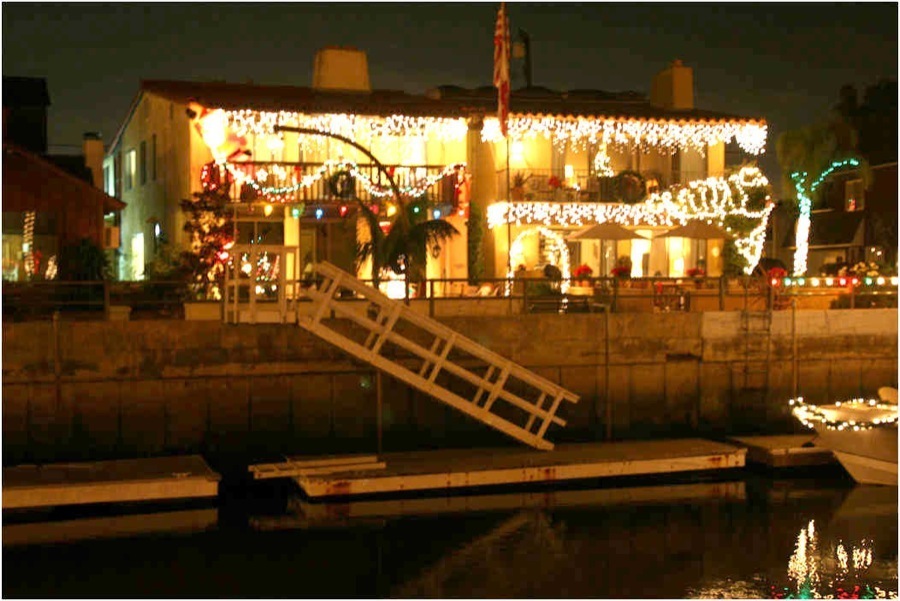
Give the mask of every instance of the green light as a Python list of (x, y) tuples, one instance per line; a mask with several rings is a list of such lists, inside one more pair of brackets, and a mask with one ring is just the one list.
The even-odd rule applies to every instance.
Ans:
[(791, 284), (791, 280), (789, 277), (785, 277), (783, 281), (784, 285), (788, 288)]
[(295, 207), (291, 209), (291, 214), (293, 218), (298, 219), (301, 215), (299, 208)]
[(797, 285), (802, 286), (806, 285), (805, 284), (805, 278), (799, 278), (797, 281)]
[(874, 280), (870, 277), (866, 277), (865, 280), (865, 285), (869, 286), (872, 285), (873, 281)]

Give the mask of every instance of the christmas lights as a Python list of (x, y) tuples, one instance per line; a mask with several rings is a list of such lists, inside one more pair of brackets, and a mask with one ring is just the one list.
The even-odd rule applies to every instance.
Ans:
[[(508, 121), (508, 136), (511, 141), (520, 141), (541, 136), (552, 141), (555, 146), (583, 149), (598, 143), (624, 148), (658, 149), (673, 153), (679, 150), (693, 149), (704, 155), (708, 147), (720, 143), (728, 144), (734, 139), (741, 149), (752, 155), (764, 153), (767, 134), (766, 123), (757, 121), (729, 122), (724, 121), (712, 122), (601, 117), (511, 116)], [(503, 139), (497, 118), (486, 118), (482, 132), (482, 141), (499, 142)]]
[(831, 173), (839, 169), (858, 167), (860, 163), (855, 159), (851, 158), (834, 162), (820, 174), (816, 180), (811, 183), (807, 192), (807, 180), (809, 176), (807, 172), (793, 172), (790, 177), (794, 183), (797, 195), (799, 214), (796, 227), (795, 238), (796, 247), (793, 266), (793, 275), (798, 276), (806, 273), (808, 266), (807, 262), (808, 256), (808, 244), (811, 221), (812, 195)]
[(34, 269), (34, 240), (33, 235), (35, 218), (36, 214), (34, 211), (26, 211), (24, 216), (23, 239), (24, 263), (24, 269), (26, 274), (29, 278), (33, 275)]
[[(570, 276), (570, 260), (568, 247), (563, 238), (559, 233), (544, 227), (522, 231), (510, 245), (510, 263), (517, 265), (524, 262), (524, 250), (523, 239), (538, 234), (550, 240), (552, 244), (551, 252), (558, 253), (558, 266), (562, 274), (562, 280), (559, 285), (562, 293), (568, 292)], [(508, 281), (514, 278), (514, 273), (510, 270), (507, 274)], [(507, 297), (511, 287), (507, 286)]]
[(756, 167), (744, 167), (737, 173), (725, 178), (709, 178), (671, 187), (665, 191), (649, 195), (645, 201), (635, 204), (601, 203), (501, 202), (490, 205), (487, 210), (488, 227), (492, 228), (505, 224), (533, 224), (571, 228), (597, 223), (611, 222), (625, 226), (666, 227), (682, 225), (691, 220), (701, 220), (713, 223), (730, 233), (732, 229), (724, 225), (725, 217), (735, 215), (757, 220), (757, 225), (744, 237), (735, 240), (736, 249), (746, 261), (745, 272), (749, 274), (757, 264), (762, 251), (768, 219), (774, 207), (767, 195), (763, 208), (750, 209), (749, 190), (768, 186), (768, 181)]
[(595, 156), (593, 164), (596, 175), (604, 177), (610, 177), (615, 175), (615, 171), (611, 167), (611, 160), (607, 153), (606, 145), (604, 143)]
[[(819, 406), (805, 402), (801, 396), (796, 399), (790, 399), (788, 404), (792, 407), (792, 414), (805, 426), (812, 429), (817, 424), (822, 424), (826, 429), (839, 431), (848, 430), (858, 431), (881, 427), (896, 425), (898, 421), (898, 406), (873, 399), (857, 398), (827, 406)], [(838, 412), (843, 413), (848, 419), (839, 419), (834, 415)], [(858, 414), (859, 419), (850, 419), (854, 414)]]
[[(540, 136), (552, 140), (555, 145), (569, 144), (573, 147), (583, 148), (590, 144), (604, 143), (621, 147), (660, 148), (671, 153), (692, 148), (704, 154), (708, 146), (734, 140), (745, 151), (754, 155), (764, 152), (768, 126), (762, 121), (696, 121), (644, 119), (624, 117), (617, 118), (604, 116), (571, 118), (537, 117), (526, 115), (509, 115), (509, 137), (513, 142)], [(463, 141), (469, 131), (466, 118), (416, 117), (396, 114), (384, 117), (333, 113), (313, 115), (291, 111), (271, 112), (244, 109), (224, 112), (215, 124), (231, 128), (236, 136), (244, 136), (251, 133), (260, 136), (282, 138), (273, 132), (276, 125), (315, 129), (371, 143), (375, 138), (393, 137), (445, 141)], [(489, 117), (484, 120), (482, 141), (497, 142), (503, 139), (497, 118)], [(301, 146), (314, 145), (320, 149), (324, 141), (313, 136), (303, 136), (300, 141)]]
[[(240, 186), (248, 185), (267, 202), (283, 203), (292, 201), (297, 191), (311, 187), (328, 173), (348, 173), (350, 178), (359, 181), (370, 196), (377, 198), (390, 198), (395, 194), (389, 186), (374, 182), (367, 174), (360, 170), (356, 162), (329, 160), (320, 165), (313, 173), (300, 175), (294, 170), (290, 171), (283, 166), (276, 164), (268, 166), (268, 171), (264, 168), (255, 169), (252, 165), (225, 163), (221, 166), (214, 164), (205, 165), (201, 173), (201, 179), (205, 189), (216, 190), (224, 184), (236, 183)], [(456, 163), (447, 166), (437, 175), (425, 175), (423, 170), (411, 171), (415, 184), (407, 186), (399, 186), (400, 195), (409, 198), (417, 198), (426, 193), (428, 189), (447, 177), (454, 177), (455, 192), (459, 192), (460, 188), (469, 181), (465, 163)], [(279, 186), (267, 186), (260, 183), (266, 181), (271, 176), (283, 181), (290, 180), (290, 184)], [(228, 175), (223, 178), (219, 173), (223, 166)]]

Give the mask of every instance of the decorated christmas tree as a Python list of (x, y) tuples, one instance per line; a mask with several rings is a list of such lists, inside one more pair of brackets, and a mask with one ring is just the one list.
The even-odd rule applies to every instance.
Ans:
[(180, 202), (186, 217), (184, 230), (190, 237), (191, 250), (184, 253), (184, 260), (191, 270), (195, 284), (195, 294), (198, 299), (221, 299), (221, 289), (227, 264), (230, 259), (228, 251), (234, 243), (232, 219), (227, 206), (229, 202), (228, 186), (210, 186), (204, 180), (204, 191), (194, 194), (193, 198)]

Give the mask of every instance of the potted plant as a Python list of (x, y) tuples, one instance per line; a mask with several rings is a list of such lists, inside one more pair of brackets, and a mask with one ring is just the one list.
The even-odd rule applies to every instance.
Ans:
[(582, 287), (588, 287), (592, 284), (589, 280), (592, 276), (593, 272), (592, 268), (586, 264), (581, 264), (573, 270), (572, 275), (575, 280), (577, 280), (578, 285)]
[(686, 271), (686, 275), (694, 279), (695, 285), (698, 289), (703, 285), (703, 279), (706, 275), (705, 270), (701, 267), (694, 267), (690, 268)]
[(517, 172), (513, 177), (511, 183), (511, 195), (513, 201), (522, 201), (525, 197), (525, 186), (527, 182), (531, 177), (531, 175), (527, 175), (522, 172)]

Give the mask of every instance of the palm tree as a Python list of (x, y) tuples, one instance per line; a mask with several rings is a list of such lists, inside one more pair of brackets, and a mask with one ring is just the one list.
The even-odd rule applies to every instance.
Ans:
[(381, 228), (378, 216), (364, 202), (356, 199), (369, 232), (369, 240), (357, 244), (356, 255), (359, 264), (371, 258), (372, 262), (372, 277), (375, 287), (379, 286), (382, 269), (390, 269), (395, 274), (404, 276), (408, 295), (409, 285), (412, 281), (419, 282), (424, 281), (428, 251), (440, 247), (440, 245), (459, 233), (453, 225), (441, 218), (430, 219), (424, 196), (411, 202), (401, 203), (386, 235)]

